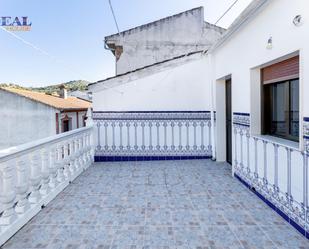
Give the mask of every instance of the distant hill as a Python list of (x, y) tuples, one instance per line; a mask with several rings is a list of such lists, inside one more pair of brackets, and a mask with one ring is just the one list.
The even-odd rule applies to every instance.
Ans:
[(83, 91), (87, 90), (88, 86), (88, 85), (90, 82), (82, 80), (73, 80), (75, 81), (71, 81), (59, 84), (42, 87), (23, 87), (16, 84), (8, 83), (10, 84), (4, 83), (0, 83), (0, 87), (11, 87), (19, 89), (31, 90), (36, 91), (43, 92), (47, 94), (58, 93), (60, 92), (60, 86), (65, 85), (68, 91), (74, 91), (78, 90)]

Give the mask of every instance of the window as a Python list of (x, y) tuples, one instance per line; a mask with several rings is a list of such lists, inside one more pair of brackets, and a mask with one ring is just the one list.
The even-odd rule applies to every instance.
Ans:
[(264, 85), (264, 134), (268, 134), (296, 141), (300, 140), (299, 139), (299, 79), (294, 79), (281, 82), (269, 84)]

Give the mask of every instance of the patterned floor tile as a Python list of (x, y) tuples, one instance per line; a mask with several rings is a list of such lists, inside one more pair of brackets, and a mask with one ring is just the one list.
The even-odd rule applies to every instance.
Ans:
[(309, 242), (293, 228), (251, 192), (235, 179), (231, 177), (231, 171), (230, 166), (224, 163), (216, 163), (209, 160), (195, 160), (193, 161), (166, 161), (98, 163), (83, 173), (36, 216), (18, 232), (4, 245), (2, 249), (137, 249), (274, 249), (309, 249)]

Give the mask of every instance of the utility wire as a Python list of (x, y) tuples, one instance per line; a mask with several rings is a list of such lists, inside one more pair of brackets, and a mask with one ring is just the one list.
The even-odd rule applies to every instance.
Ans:
[[(239, 1), (240, 0), (235, 0), (227, 9), (217, 20), (214, 24), (215, 25), (217, 25), (226, 15)], [(119, 37), (120, 36), (120, 32), (118, 24), (113, 8), (111, 1), (112, 0), (107, 0), (109, 1), (109, 5), (113, 16), (114, 20), (118, 33)], [(162, 77), (161, 82), (164, 78), (165, 79), (173, 72), (175, 68), (171, 68), (171, 71), (167, 72), (165, 76)], [(210, 33), (210, 31), (209, 31), (207, 32), (206, 32), (205, 36)], [(129, 65), (129, 61), (127, 59), (127, 61)], [(197, 46), (198, 46), (198, 44), (194, 45)], [(112, 87), (110, 88), (113, 88), (113, 85)], [(118, 87), (116, 86), (114, 86), (114, 87)], [(153, 88), (152, 90), (154, 90)]]
[(58, 60), (57, 58), (46, 51), (40, 48), (32, 43), (31, 43), (27, 41), (21, 37), (8, 30), (3, 27), (0, 27), (1, 29), (16, 39), (35, 50), (48, 57), (59, 64), (63, 65), (61, 66), (66, 66), (67, 70), (76, 75), (77, 75), (83, 79), (87, 79), (89, 77), (86, 77), (79, 72), (75, 71), (77, 70), (72, 69), (72, 67), (64, 64), (64, 63)]
[(226, 14), (237, 4), (239, 0), (235, 0), (230, 6), (219, 18), (214, 24), (215, 25), (217, 25)]
[[(54, 56), (47, 52), (47, 51), (40, 48), (32, 43), (31, 43), (27, 41), (21, 37), (8, 30), (3, 27), (0, 27), (1, 29), (16, 39), (35, 50), (48, 57), (59, 64), (63, 65), (61, 66), (66, 66), (67, 70), (74, 74), (83, 79), (87, 79), (89, 77), (86, 77), (82, 74), (73, 69), (72, 68), (72, 67), (67, 65), (60, 61)], [(114, 91), (122, 94), (123, 92), (114, 89), (110, 89)], [(111, 88), (109, 88), (104, 86), (104, 88), (107, 90)]]
[(109, 1), (109, 5), (113, 16), (114, 20), (118, 33), (119, 34), (120, 33), (119, 26), (117, 22), (117, 21), (114, 11), (111, 1), (112, 0), (107, 0)]

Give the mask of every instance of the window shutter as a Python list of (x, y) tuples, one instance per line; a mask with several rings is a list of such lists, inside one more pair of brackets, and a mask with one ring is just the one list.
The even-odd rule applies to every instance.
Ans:
[(289, 80), (296, 78), (299, 78), (299, 56), (295, 56), (295, 57), (285, 60), (262, 69), (262, 79), (264, 84), (268, 84)]

